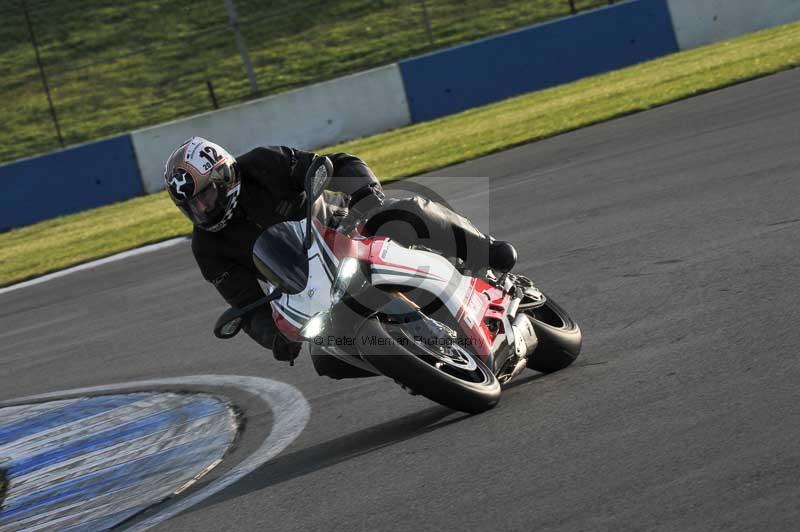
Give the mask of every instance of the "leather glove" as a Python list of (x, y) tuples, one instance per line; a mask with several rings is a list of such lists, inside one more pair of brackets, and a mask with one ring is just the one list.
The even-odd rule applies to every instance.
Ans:
[(279, 333), (274, 323), (269, 306), (266, 306), (253, 312), (245, 321), (243, 325), (244, 331), (255, 341), (263, 347), (271, 350), (275, 342)]
[(342, 222), (346, 219), (349, 211), (347, 207), (349, 200), (349, 196), (344, 193), (324, 190), (322, 196), (322, 201), (315, 202), (313, 214), (316, 219), (328, 227), (334, 229), (341, 227)]
[(358, 216), (363, 222), (369, 216), (382, 207), (385, 197), (385, 195), (378, 184), (371, 184), (355, 191), (350, 195), (350, 199), (348, 207), (351, 215)]
[(307, 195), (305, 191), (301, 191), (294, 198), (281, 200), (275, 207), (275, 213), (282, 218), (287, 219), (295, 217), (300, 215), (300, 213), (304, 213)]
[(345, 234), (349, 234), (359, 224), (363, 224), (371, 216), (382, 207), (385, 198), (384, 194), (378, 185), (370, 185), (357, 190), (350, 196), (350, 200), (348, 206), (348, 213), (342, 221), (341, 226), (342, 230)]
[(272, 348), (273, 355), (276, 360), (283, 361), (288, 361), (292, 366), (294, 360), (298, 357), (302, 346), (302, 344), (298, 342), (293, 342), (285, 338), (282, 334), (278, 333)]
[(278, 330), (273, 321), (269, 307), (265, 307), (254, 312), (246, 322), (244, 326), (245, 332), (254, 340), (265, 348), (271, 350), (275, 359), (281, 361), (287, 361), (291, 362), (298, 356), (301, 347), (300, 343), (292, 342), (285, 338)]

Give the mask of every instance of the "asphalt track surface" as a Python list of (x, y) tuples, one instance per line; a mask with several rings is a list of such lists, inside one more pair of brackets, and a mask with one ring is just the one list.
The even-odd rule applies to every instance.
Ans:
[(262, 375), (297, 386), (312, 406), (311, 419), (303, 434), (280, 456), (231, 487), (158, 528), (171, 531), (262, 530), (517, 530), (797, 530), (800, 519), (800, 319), (800, 97), (800, 70), (794, 70), (445, 169), (440, 176), (492, 176), (490, 191), (463, 190), (455, 179), (446, 197), (466, 215), (491, 205), (491, 232), (518, 244), (521, 268), (568, 309), (584, 328), (584, 354), (572, 368), (547, 376), (527, 372), (507, 389), (497, 409), (471, 418), (409, 395), (385, 379), (334, 381), (317, 377), (306, 357), (294, 369), (277, 363), (243, 336), (226, 343), (213, 338), (210, 328), (225, 304), (201, 278), (186, 245), (180, 245), (0, 296), (0, 399), (82, 386), (196, 374)]

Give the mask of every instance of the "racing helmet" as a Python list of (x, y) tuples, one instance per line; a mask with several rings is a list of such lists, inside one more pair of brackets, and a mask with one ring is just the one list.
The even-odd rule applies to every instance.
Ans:
[(241, 182), (239, 167), (234, 157), (219, 145), (201, 137), (194, 136), (182, 144), (166, 160), (164, 176), (168, 192), (173, 202), (189, 219), (195, 226), (208, 231), (215, 232), (224, 228), (233, 216), (234, 210), (237, 205)]

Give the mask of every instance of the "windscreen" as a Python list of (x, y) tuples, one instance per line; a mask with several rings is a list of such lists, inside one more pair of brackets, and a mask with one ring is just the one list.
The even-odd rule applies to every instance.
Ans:
[(282, 222), (269, 227), (257, 240), (253, 249), (253, 256), (254, 264), (265, 280), (289, 294), (296, 294), (303, 291), (308, 281), (308, 262), (307, 255), (302, 238), (298, 231), (298, 222)]

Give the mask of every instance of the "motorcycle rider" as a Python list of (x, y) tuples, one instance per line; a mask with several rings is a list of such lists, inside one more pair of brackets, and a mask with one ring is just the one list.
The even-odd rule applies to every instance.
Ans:
[[(306, 171), (316, 157), (315, 153), (287, 147), (259, 147), (235, 158), (219, 145), (200, 137), (192, 137), (173, 151), (166, 161), (164, 176), (169, 194), (174, 203), (193, 223), (192, 250), (204, 278), (212, 283), (231, 306), (242, 307), (264, 296), (251, 255), (254, 242), (265, 228), (278, 222), (304, 219), (307, 194), (303, 189)], [(510, 271), (516, 260), (516, 252), (511, 244), (485, 236), (467, 220), (441, 204), (417, 196), (403, 199), (385, 199), (380, 183), (364, 161), (346, 153), (328, 154), (335, 170), (324, 199), (339, 222), (351, 217), (366, 220), (365, 233), (387, 236), (405, 245), (417, 243), (425, 236), (425, 244), (451, 258), (459, 257), (469, 269), (491, 268), (498, 272)], [(276, 328), (268, 305), (251, 314), (242, 327), (252, 339), (273, 352), (275, 359), (292, 362), (298, 355), (302, 344), (289, 341)], [(313, 357), (314, 368), (322, 375), (339, 378), (364, 376), (364, 372), (330, 357)], [(450, 249), (454, 240), (462, 244)]]

